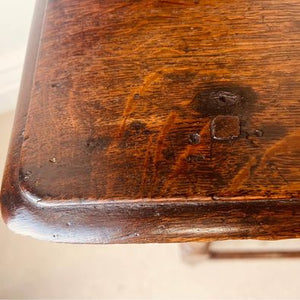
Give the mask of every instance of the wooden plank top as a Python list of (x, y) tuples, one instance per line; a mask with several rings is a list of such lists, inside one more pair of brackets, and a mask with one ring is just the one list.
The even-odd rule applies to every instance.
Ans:
[(240, 238), (261, 238), (270, 239), (300, 237), (299, 197), (300, 177), (299, 107), (300, 81), (300, 2), (295, 0), (231, 1), (168, 1), (150, 0), (132, 1), (60, 0), (38, 2), (23, 79), (15, 125), (2, 190), (2, 215), (13, 230), (44, 239), (71, 242), (162, 242)]

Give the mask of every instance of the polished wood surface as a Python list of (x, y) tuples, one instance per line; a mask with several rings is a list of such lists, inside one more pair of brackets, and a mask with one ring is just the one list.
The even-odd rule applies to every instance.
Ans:
[(2, 191), (2, 215), (13, 230), (40, 238), (59, 241), (108, 243), (121, 242), (169, 242), (242, 238), (276, 239), (300, 237), (299, 167), (300, 131), (299, 113), (300, 73), (300, 4), (297, 0), (231, 1), (132, 1), (60, 0), (56, 1), (38, 1), (37, 16), (33, 27), (15, 124)]

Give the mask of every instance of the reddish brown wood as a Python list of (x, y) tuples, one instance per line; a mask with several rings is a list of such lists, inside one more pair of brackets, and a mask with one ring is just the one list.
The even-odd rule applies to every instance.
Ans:
[(275, 259), (282, 258), (300, 258), (300, 251), (276, 251), (272, 252), (264, 251), (234, 252), (235, 251), (229, 252), (217, 252), (211, 251), (208, 256), (212, 259), (264, 259), (277, 258)]
[(180, 248), (182, 257), (185, 263), (194, 264), (201, 261), (205, 259), (260, 259), (296, 258), (300, 258), (300, 250), (271, 250), (257, 250), (253, 249), (245, 250), (215, 250), (211, 247), (213, 243), (207, 242), (196, 242), (192, 243), (182, 243)]
[(297, 0), (229, 1), (166, 1), (152, 0), (130, 1), (62, 0), (58, 1), (38, 1), (37, 16), (33, 28), (9, 155), (2, 188), (2, 215), (13, 230), (44, 239), (71, 242), (169, 242), (242, 238), (276, 239), (300, 237), (299, 164), (299, 123), (300, 63), (299, 58), (300, 30), (300, 4)]

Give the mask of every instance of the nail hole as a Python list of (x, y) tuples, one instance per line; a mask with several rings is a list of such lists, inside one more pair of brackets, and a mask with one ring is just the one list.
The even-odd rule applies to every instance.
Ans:
[(197, 133), (193, 133), (195, 134), (191, 134), (189, 137), (189, 143), (195, 145), (200, 143), (200, 135)]
[(258, 129), (257, 128), (254, 132), (254, 133), (257, 137), (261, 137), (265, 134), (264, 133), (262, 130)]
[(220, 101), (224, 103), (226, 102), (226, 98), (224, 96), (220, 96), (219, 98), (219, 102)]

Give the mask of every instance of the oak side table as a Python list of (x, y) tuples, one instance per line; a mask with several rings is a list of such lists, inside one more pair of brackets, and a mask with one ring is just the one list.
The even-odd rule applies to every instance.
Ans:
[(230, 239), (255, 239), (274, 240), (300, 237), (300, 105), (300, 0), (233, 0), (229, 1), (195, 0), (83, 0), (38, 0), (31, 33), (18, 104), (1, 193), (2, 216), (10, 228), (19, 233), (50, 241), (77, 243), (134, 243), (212, 241)]

